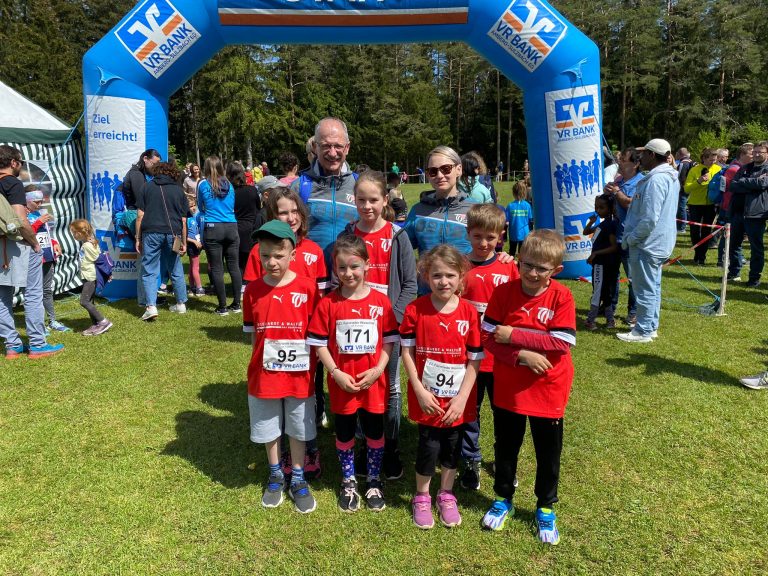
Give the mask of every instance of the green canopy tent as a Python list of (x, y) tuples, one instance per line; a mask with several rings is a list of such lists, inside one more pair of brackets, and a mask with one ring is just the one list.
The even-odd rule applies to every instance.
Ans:
[(26, 186), (33, 185), (43, 190), (46, 200), (44, 206), (54, 217), (53, 236), (60, 243), (63, 255), (57, 262), (55, 281), (55, 293), (60, 293), (81, 285), (77, 269), (77, 255), (79, 247), (68, 231), (68, 225), (75, 219), (85, 217), (85, 208), (87, 183), (84, 153), (80, 134), (60, 119), (0, 81), (0, 140), (0, 144), (9, 144), (21, 150), (24, 165), (20, 177)]

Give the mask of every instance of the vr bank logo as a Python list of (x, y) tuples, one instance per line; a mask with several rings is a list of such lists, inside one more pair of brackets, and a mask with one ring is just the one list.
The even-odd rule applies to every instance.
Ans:
[(179, 57), (200, 38), (200, 34), (168, 0), (148, 0), (139, 6), (136, 10), (120, 27), (116, 32), (117, 37), (130, 53), (156, 78), (160, 77), (171, 65)]
[(526, 68), (531, 72), (535, 71), (556, 46), (565, 34), (567, 27), (550, 9), (538, 0), (514, 0), (488, 33), (495, 41), (503, 47)]
[(596, 133), (595, 99), (592, 94), (580, 95), (554, 101), (555, 113), (555, 123), (558, 139), (562, 140), (592, 135)]

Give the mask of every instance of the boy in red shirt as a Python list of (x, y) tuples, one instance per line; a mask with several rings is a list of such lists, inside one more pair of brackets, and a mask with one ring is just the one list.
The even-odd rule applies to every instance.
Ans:
[(483, 528), (501, 530), (514, 509), (512, 502), (518, 455), (525, 434), (526, 418), (529, 422), (537, 461), (535, 492), (537, 499), (536, 521), (538, 538), (544, 543), (557, 544), (559, 540), (555, 514), (551, 507), (558, 500), (557, 493), (563, 436), (563, 416), (571, 389), (574, 371), (570, 350), (575, 343), (575, 304), (571, 291), (551, 278), (561, 271), (565, 247), (563, 237), (553, 230), (536, 230), (525, 239), (520, 254), (520, 268), (521, 278), (498, 287), (493, 292), (482, 323), (483, 344), (494, 356), (494, 422), (495, 430), (496, 474), (494, 488), (497, 498), (482, 520)]
[[(477, 309), (481, 322), (492, 293), (496, 287), (520, 277), (517, 266), (513, 260), (502, 264), (495, 250), (506, 225), (506, 217), (504, 212), (494, 204), (479, 204), (472, 207), (467, 214), (467, 233), (472, 249), (468, 257), (472, 266), (466, 277), (466, 286), (461, 296)], [(477, 420), (465, 423), (462, 434), (462, 458), (464, 462), (464, 470), (460, 479), (461, 486), (468, 490), (478, 490), (480, 486), (480, 466), (482, 461), (480, 446), (480, 409), (486, 391), (493, 406), (493, 356), (487, 352), (480, 364), (476, 383), (477, 397)]]
[(298, 276), (288, 268), (295, 255), (296, 238), (289, 225), (278, 220), (272, 220), (261, 227), (254, 235), (259, 241), (260, 260), (266, 275), (246, 285), (243, 306), (244, 331), (252, 334), (253, 351), (248, 370), (248, 399), (250, 418), (251, 442), (265, 444), (270, 471), (267, 485), (262, 498), (262, 505), (271, 509), (282, 504), (286, 481), (280, 465), (279, 442), (283, 431), (289, 436), (292, 461), (291, 480), (288, 492), (298, 512), (307, 513), (315, 510), (316, 502), (304, 477), (303, 462), (306, 442), (316, 437), (314, 381), (315, 364), (306, 341), (309, 318), (319, 302), (315, 280)]

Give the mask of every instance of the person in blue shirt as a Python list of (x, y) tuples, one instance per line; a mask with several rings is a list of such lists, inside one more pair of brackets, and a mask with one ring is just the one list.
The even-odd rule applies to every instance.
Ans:
[[(643, 177), (640, 167), (640, 161), (641, 151), (633, 147), (629, 147), (619, 154), (618, 161), (619, 168), (614, 180), (605, 185), (604, 193), (612, 195), (615, 199), (614, 204), (615, 214), (617, 218), (617, 243), (621, 245), (624, 229), (624, 223), (638, 183)], [(631, 328), (636, 324), (637, 305), (632, 283), (628, 282), (628, 294), (626, 324)], [(630, 279), (629, 262), (629, 251), (621, 247), (620, 252), (621, 262), (626, 276)], [(618, 285), (613, 298), (614, 309), (618, 307), (619, 291)]]
[(515, 256), (518, 249), (530, 232), (533, 226), (533, 214), (531, 204), (526, 200), (527, 194), (527, 187), (524, 180), (519, 180), (515, 182), (512, 190), (515, 200), (507, 205), (505, 210), (507, 219), (509, 243), (509, 251), (510, 255)]
[(629, 267), (637, 304), (637, 324), (630, 332), (616, 334), (621, 341), (646, 344), (658, 336), (661, 301), (661, 286), (662, 266), (671, 254), (676, 241), (677, 231), (675, 219), (680, 185), (677, 170), (667, 162), (672, 153), (669, 143), (662, 139), (652, 139), (643, 147), (640, 162), (642, 168), (648, 171), (639, 181), (624, 223), (622, 248), (629, 250)]
[[(198, 195), (197, 202), (204, 219), (205, 249), (218, 301), (218, 305), (214, 312), (223, 317), (230, 313), (240, 313), (242, 278), (238, 262), (239, 242), (237, 222), (234, 211), (235, 198), (234, 187), (225, 177), (223, 164), (219, 156), (211, 155), (204, 162), (203, 177), (198, 186)], [(231, 279), (233, 298), (231, 306), (227, 306), (227, 299), (223, 269), (225, 259)]]

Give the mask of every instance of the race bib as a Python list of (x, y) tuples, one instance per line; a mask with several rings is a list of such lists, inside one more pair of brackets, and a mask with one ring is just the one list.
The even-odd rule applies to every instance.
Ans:
[(366, 282), (366, 283), (371, 289), (375, 290), (380, 293), (387, 295), (388, 291), (388, 285), (384, 284), (380, 284), (371, 282)]
[(268, 370), (277, 371), (298, 372), (310, 370), (310, 350), (305, 340), (291, 340), (285, 339), (277, 340), (267, 339), (264, 344), (263, 359), (263, 367)]
[(464, 378), (466, 367), (462, 364), (450, 364), (435, 361), (427, 358), (422, 375), (422, 382), (427, 389), (437, 397), (453, 397), (457, 396)]
[(362, 319), (358, 320), (338, 320), (336, 323), (336, 342), (340, 353), (353, 354), (371, 354), (375, 353), (378, 343), (378, 329), (376, 320), (370, 319)]

